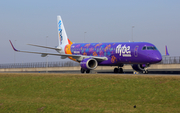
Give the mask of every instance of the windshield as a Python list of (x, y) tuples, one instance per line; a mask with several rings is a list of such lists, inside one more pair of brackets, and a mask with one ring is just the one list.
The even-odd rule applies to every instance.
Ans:
[(156, 50), (158, 49), (154, 46), (145, 46), (141, 49), (144, 50)]

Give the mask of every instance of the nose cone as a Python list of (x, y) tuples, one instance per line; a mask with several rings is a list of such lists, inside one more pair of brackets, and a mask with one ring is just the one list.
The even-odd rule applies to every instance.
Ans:
[(150, 56), (150, 59), (152, 63), (156, 63), (161, 62), (162, 58), (161, 54), (159, 53), (161, 52), (157, 52), (157, 53), (152, 54), (152, 56)]

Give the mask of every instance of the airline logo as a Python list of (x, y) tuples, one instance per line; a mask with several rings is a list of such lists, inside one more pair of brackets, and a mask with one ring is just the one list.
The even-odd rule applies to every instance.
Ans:
[(62, 22), (61, 19), (58, 23), (58, 28), (59, 36), (60, 44), (62, 44), (63, 36), (62, 35), (62, 31), (61, 26)]
[(131, 57), (131, 55), (130, 46), (123, 45), (119, 44), (116, 48), (116, 53), (120, 55), (119, 56), (127, 57)]

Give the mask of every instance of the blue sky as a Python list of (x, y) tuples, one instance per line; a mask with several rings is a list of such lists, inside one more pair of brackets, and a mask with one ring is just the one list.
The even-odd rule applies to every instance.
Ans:
[[(33, 0), (29, 1), (25, 0), (5, 0), (0, 2), (0, 12), (1, 16), (0, 21), (0, 63), (14, 63), (14, 60), (16, 63), (29, 62), (41, 62), (46, 61), (46, 58), (42, 58), (40, 55), (34, 54), (18, 53), (14, 53), (9, 43), (9, 38), (14, 43), (17, 49), (37, 51), (46, 51), (46, 49), (38, 48), (33, 47), (26, 45), (28, 43), (46, 45), (46, 41), (47, 39), (47, 45), (52, 47), (57, 46), (57, 28), (56, 21), (57, 15), (61, 15), (64, 23), (67, 34), (69, 38), (72, 42), (83, 42), (84, 38), (84, 32), (87, 32), (85, 42), (127, 42), (132, 39), (132, 26), (135, 26), (133, 30), (133, 35), (134, 41), (142, 41), (149, 42), (155, 44), (161, 53), (165, 55), (165, 45), (169, 46), (168, 47), (169, 53), (173, 56), (180, 56), (179, 46), (180, 38), (180, 0), (111, 0), (51, 0)], [(49, 56), (49, 61), (57, 61), (61, 60), (58, 56)], [(56, 53), (56, 51), (47, 50), (47, 51)], [(46, 35), (48, 38), (46, 39)]]

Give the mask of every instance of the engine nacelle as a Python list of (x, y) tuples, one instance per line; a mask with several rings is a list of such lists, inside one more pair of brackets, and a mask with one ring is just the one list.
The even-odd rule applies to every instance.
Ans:
[(91, 58), (85, 58), (87, 59), (83, 59), (80, 63), (81, 67), (85, 70), (92, 70), (96, 68), (98, 64), (96, 60)]
[(146, 66), (147, 68), (146, 64), (133, 64), (132, 67), (135, 71), (141, 72), (145, 71)]

